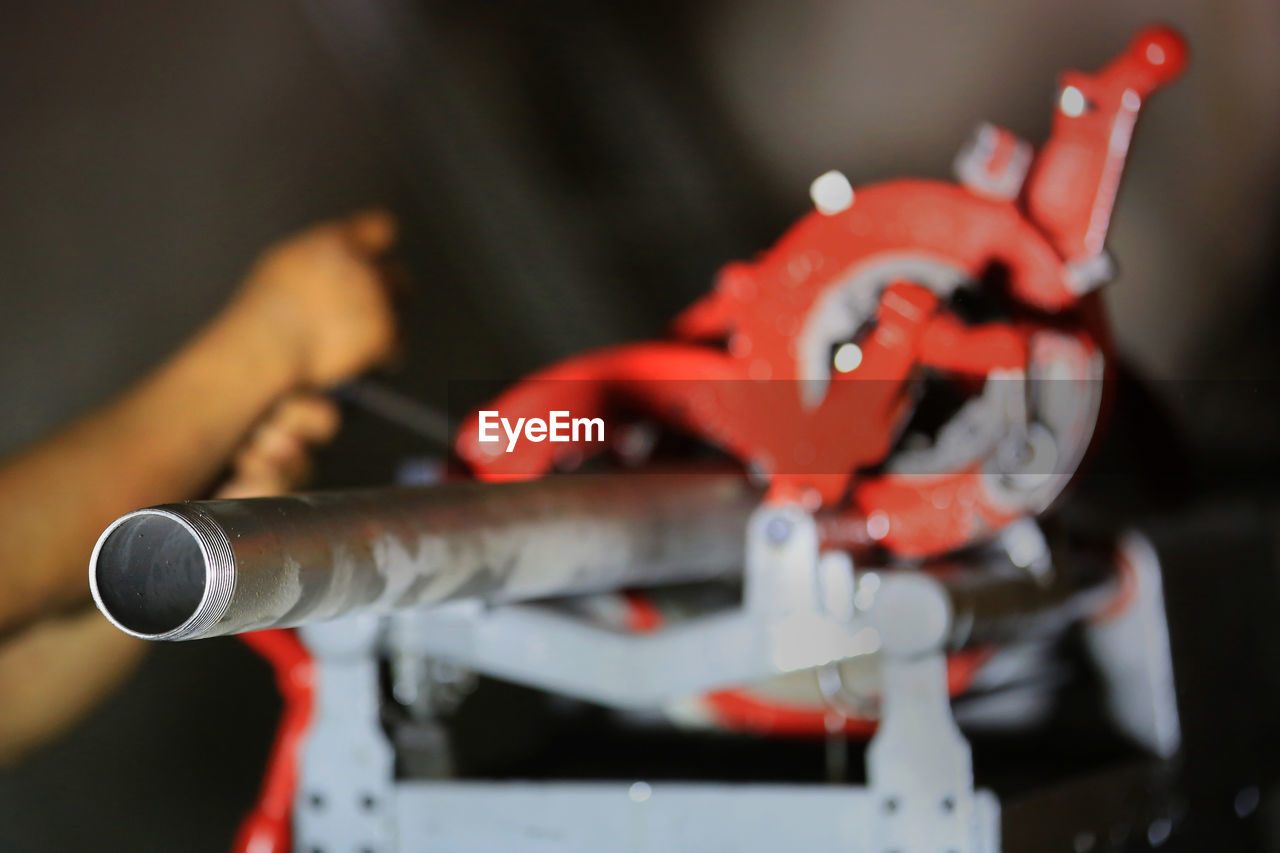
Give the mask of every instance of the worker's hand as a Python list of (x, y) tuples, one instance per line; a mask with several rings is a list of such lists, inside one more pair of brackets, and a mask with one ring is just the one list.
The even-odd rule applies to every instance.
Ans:
[(251, 329), (258, 339), (270, 341), (270, 351), (283, 360), (293, 385), (319, 389), (331, 387), (388, 358), (395, 344), (395, 321), (388, 288), (380, 261), (395, 239), (395, 220), (384, 211), (368, 211), (309, 229), (269, 249), (257, 263), (226, 313), (240, 329)]
[(340, 417), (337, 405), (327, 397), (311, 394), (297, 394), (285, 398), (254, 428), (234, 454), (229, 478), (216, 493), (217, 498), (242, 498), (268, 496), (293, 491), (305, 485), (311, 474), (311, 453), (317, 447), (330, 441), (339, 427)]

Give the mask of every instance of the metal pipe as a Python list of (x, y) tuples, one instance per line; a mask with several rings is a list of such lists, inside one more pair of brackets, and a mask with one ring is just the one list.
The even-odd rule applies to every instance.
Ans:
[(1110, 551), (1078, 543), (1054, 554), (1051, 571), (1044, 575), (1037, 575), (1012, 563), (1002, 555), (988, 555), (976, 565), (943, 564), (935, 569), (935, 576), (947, 591), (952, 613), (949, 643), (953, 648), (1056, 636), (1078, 621), (1094, 617), (1114, 600), (1119, 586), (1114, 556)]
[(325, 620), (358, 611), (374, 613), (477, 596), (496, 603), (639, 586), (709, 579), (741, 571), (746, 523), (761, 496), (736, 474), (575, 475), (508, 484), (452, 483), (423, 488), (394, 488), (283, 497), (170, 504), (132, 512), (112, 523), (99, 538), (90, 562), (90, 585), (96, 605), (122, 631), (149, 640), (186, 640)]

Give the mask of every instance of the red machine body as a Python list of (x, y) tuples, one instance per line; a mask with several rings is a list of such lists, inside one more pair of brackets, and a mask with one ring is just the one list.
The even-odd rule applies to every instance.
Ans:
[[(573, 357), (535, 373), (484, 407), (512, 419), (565, 411), (576, 417), (603, 417), (612, 428), (633, 421), (653, 422), (718, 447), (768, 484), (768, 500), (799, 502), (817, 515), (828, 547), (878, 547), (898, 558), (925, 558), (975, 543), (1020, 517), (1041, 512), (1061, 493), (1088, 447), (1099, 415), (1106, 364), (1105, 330), (1094, 290), (1110, 272), (1103, 245), (1134, 122), (1144, 98), (1181, 72), (1187, 49), (1174, 31), (1158, 27), (1142, 31), (1122, 54), (1098, 73), (1061, 75), (1051, 137), (1037, 153), (1007, 131), (984, 124), (955, 163), (960, 183), (905, 179), (854, 189), (837, 173), (827, 173), (812, 188), (816, 206), (755, 261), (725, 266), (711, 292), (675, 318), (672, 340), (621, 345)], [(256, 853), (287, 850), (294, 769), (310, 706), (307, 652), (289, 633), (264, 632), (249, 641), (272, 662), (288, 704), (261, 801), (242, 831), (236, 849)], [(482, 442), (474, 415), (456, 437), (456, 451), (479, 480), (536, 478), (607, 448), (600, 443), (526, 443), (508, 454), (503, 443)], [(788, 705), (750, 689), (700, 697), (716, 725), (776, 734), (815, 734), (831, 730), (822, 706)], [(912, 443), (911, 425), (931, 377), (940, 377), (968, 396), (925, 446)], [(986, 657), (981, 650), (952, 656), (949, 681), (952, 692), (963, 692)], [(655, 629), (663, 619), (643, 598), (629, 596), (634, 628)], [(978, 322), (963, 311), (964, 296), (975, 292), (999, 308)], [(838, 723), (847, 732), (869, 733), (874, 722), (849, 716)]]
[[(484, 407), (511, 418), (545, 416), (550, 410), (609, 419), (631, 411), (714, 444), (767, 480), (771, 500), (796, 500), (827, 515), (828, 528), (850, 541), (874, 541), (900, 556), (923, 557), (968, 545), (1023, 515), (1041, 512), (1061, 492), (1086, 449), (1098, 417), (1104, 368), (1102, 319), (1092, 292), (1109, 268), (1101, 247), (1137, 111), (1144, 97), (1177, 74), (1186, 60), (1182, 40), (1169, 29), (1151, 28), (1100, 73), (1063, 75), (1052, 136), (1036, 157), (1008, 132), (984, 125), (956, 164), (963, 184), (903, 179), (854, 190), (835, 172), (819, 180), (836, 183), (836, 204), (814, 197), (817, 205), (756, 261), (726, 266), (712, 291), (675, 319), (673, 341), (636, 343), (575, 356), (532, 375)], [(1022, 387), (1023, 403), (1006, 407), (996, 442), (972, 442), (959, 453), (892, 453), (919, 401), (918, 385), (927, 370), (970, 385), (998, 380)], [(539, 477), (602, 446), (579, 443), (526, 443), (513, 453), (481, 438), (474, 416), (457, 436), (456, 450), (481, 480)], [(952, 304), (959, 291), (985, 291), (1005, 308), (998, 322), (967, 323)], [(1014, 454), (1052, 453), (1035, 465), (1009, 466), (997, 458), (1013, 442)], [(1037, 399), (1036, 386), (1066, 392), (1067, 400)], [(832, 356), (848, 345), (844, 364)]]

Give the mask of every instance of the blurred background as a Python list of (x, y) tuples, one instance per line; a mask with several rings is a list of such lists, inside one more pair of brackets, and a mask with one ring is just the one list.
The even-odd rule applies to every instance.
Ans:
[[(766, 247), (807, 205), (810, 179), (839, 168), (856, 184), (905, 175), (947, 178), (952, 157), (976, 121), (987, 118), (1037, 143), (1047, 135), (1057, 71), (1098, 68), (1146, 21), (1164, 19), (1183, 29), (1193, 49), (1188, 75), (1144, 109), (1109, 240), (1121, 274), (1107, 294), (1120, 353), (1151, 395), (1146, 416), (1120, 421), (1114, 457), (1151, 475), (1121, 502), (1110, 481), (1081, 484), (1077, 511), (1140, 517), (1163, 547), (1188, 745), (1184, 775), (1189, 815), (1234, 849), (1280, 849), (1280, 812), (1269, 793), (1275, 754), (1270, 722), (1280, 660), (1276, 627), (1280, 397), (1275, 393), (1280, 313), (1280, 6), (1269, 0), (1091, 4), (997, 0), (978, 7), (930, 2), (494, 0), (309, 0), (42, 4), (17, 0), (0, 6), (0, 452), (10, 452), (121, 389), (170, 352), (224, 301), (260, 248), (310, 222), (373, 204), (389, 204), (403, 219), (402, 259), (415, 283), (404, 317), (406, 354), (383, 379), (411, 397), (446, 406), (450, 380), (509, 379), (583, 347), (661, 334), (666, 319), (708, 288), (718, 266)], [(224, 850), (256, 790), (278, 706), (267, 667), (232, 639), (157, 648), (131, 684), (60, 744), (0, 775), (0, 850)], [(320, 486), (388, 483), (402, 458), (437, 450), (411, 434), (357, 413), (322, 459)], [(1242, 816), (1238, 792), (1259, 794)]]

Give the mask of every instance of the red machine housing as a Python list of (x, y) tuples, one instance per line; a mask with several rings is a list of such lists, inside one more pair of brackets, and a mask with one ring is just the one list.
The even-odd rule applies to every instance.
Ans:
[[(1007, 379), (1024, 382), (1047, 362), (1065, 378), (1101, 386), (1104, 330), (1094, 290), (1110, 268), (1101, 247), (1132, 130), (1142, 99), (1179, 73), (1186, 50), (1178, 34), (1160, 26), (1143, 31), (1118, 58), (1097, 74), (1067, 73), (1062, 78), (1052, 137), (1035, 157), (1008, 132), (984, 125), (956, 165), (964, 184), (904, 179), (849, 191), (845, 204), (808, 213), (754, 262), (728, 264), (711, 292), (674, 320), (674, 341), (627, 344), (575, 356), (537, 372), (484, 407), (511, 417), (538, 417), (559, 409), (578, 417), (616, 418), (620, 412), (636, 412), (717, 446), (768, 480), (770, 500), (798, 500), (903, 557), (924, 557), (968, 545), (1022, 515), (1042, 511), (1062, 489), (1089, 443), (1097, 417), (1097, 400), (1057, 436), (1053, 483), (1023, 500), (993, 487), (986, 457), (927, 471), (883, 469), (917, 402), (913, 386), (927, 369), (961, 380)], [(510, 454), (499, 444), (481, 442), (474, 415), (457, 435), (456, 451), (480, 480), (534, 478), (604, 447), (591, 443), (527, 443)], [(957, 290), (979, 286), (1006, 303), (1007, 313), (996, 322), (967, 323), (948, 302)], [(820, 331), (850, 316), (857, 321), (835, 338), (857, 347), (857, 363), (845, 371), (832, 364)], [(864, 305), (839, 305), (842, 294)]]

